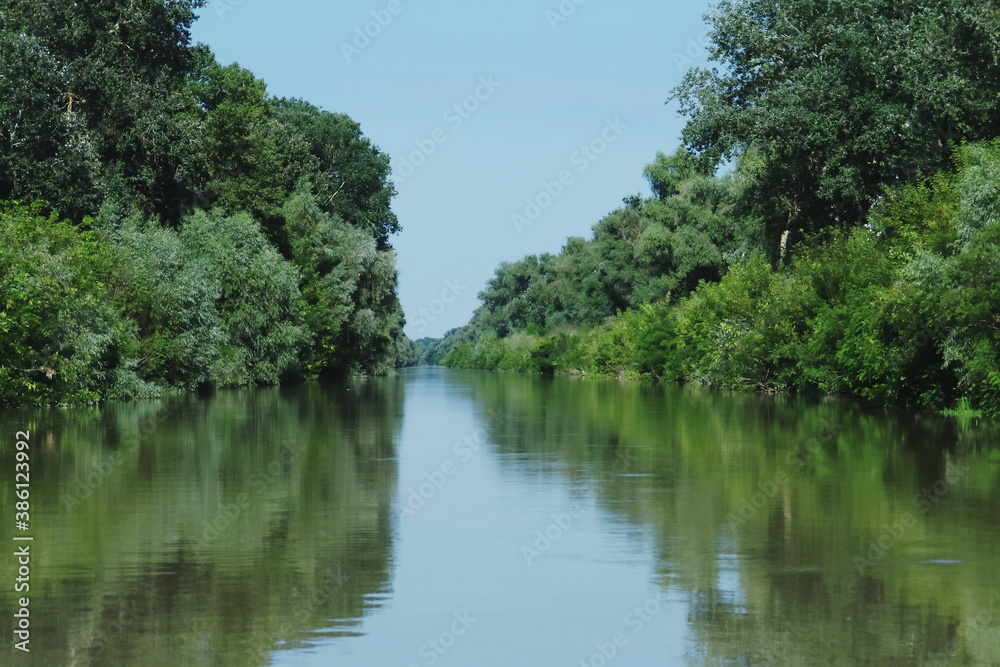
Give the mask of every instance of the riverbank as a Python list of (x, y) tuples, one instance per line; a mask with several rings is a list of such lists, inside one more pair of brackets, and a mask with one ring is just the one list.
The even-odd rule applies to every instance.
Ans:
[[(879, 405), (927, 409), (968, 417), (1000, 415), (1000, 277), (995, 268), (1000, 252), (1000, 227), (994, 223), (1000, 212), (1000, 144), (994, 142), (961, 147), (954, 156), (955, 170), (895, 189), (873, 211), (868, 225), (850, 230), (826, 230), (804, 238), (785, 258), (774, 260), (759, 252), (729, 261), (718, 280), (700, 280), (688, 294), (679, 289), (653, 301), (618, 309), (617, 315), (599, 317), (566, 307), (566, 296), (596, 283), (605, 293), (624, 282), (612, 276), (599, 285), (594, 277), (599, 267), (565, 268), (586, 251), (598, 258), (611, 255), (605, 229), (630, 211), (616, 212), (595, 226), (595, 240), (568, 244), (561, 255), (532, 258), (501, 267), (482, 295), (484, 303), (469, 325), (426, 347), (427, 361), (453, 367), (545, 374), (581, 374), (699, 384), (728, 389), (851, 396)], [(657, 233), (657, 223), (651, 219), (638, 237)], [(640, 217), (657, 201), (631, 205)], [(628, 299), (641, 297), (637, 278)], [(625, 261), (621, 273), (634, 269)]]

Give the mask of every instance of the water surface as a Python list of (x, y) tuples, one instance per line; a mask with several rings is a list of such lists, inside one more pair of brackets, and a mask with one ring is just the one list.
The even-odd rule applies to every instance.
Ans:
[[(588, 380), (534, 378), (423, 367), (365, 384), (264, 389), (88, 409), (1, 412), (0, 515), (14, 519), (14, 431), (31, 430), (31, 654), (9, 651), (12, 665), (296, 665), (381, 666), (920, 665), (1000, 665), (1000, 447), (993, 426), (863, 409), (855, 403), (772, 398)], [(13, 645), (14, 557), (7, 555), (0, 615), (8, 647)]]

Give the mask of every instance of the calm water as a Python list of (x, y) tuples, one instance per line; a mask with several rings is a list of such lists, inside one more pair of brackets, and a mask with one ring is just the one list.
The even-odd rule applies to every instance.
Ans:
[(369, 384), (258, 390), (152, 403), (113, 404), (97, 409), (0, 412), (0, 511), (5, 539), (13, 545), (15, 431), (31, 430), (31, 654), (12, 651), (15, 561), (7, 548), (0, 608), (3, 664), (60, 665), (518, 666), (789, 665), (999, 665), (1000, 648), (1000, 444), (992, 427), (907, 414), (885, 415), (844, 401), (822, 403), (568, 379), (552, 380), (421, 368)]

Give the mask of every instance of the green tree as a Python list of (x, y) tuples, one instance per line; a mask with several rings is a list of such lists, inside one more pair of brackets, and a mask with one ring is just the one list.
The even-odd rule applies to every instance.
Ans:
[[(72, 114), (80, 113), (86, 141), (100, 157), (106, 196), (138, 204), (144, 211), (176, 222), (191, 201), (192, 190), (200, 178), (201, 152), (194, 98), (185, 90), (186, 76), (193, 70), (194, 58), (190, 43), (190, 26), (203, 0), (164, 2), (157, 0), (104, 0), (100, 2), (64, 2), (44, 3), (10, 0), (3, 9), (3, 19), (11, 33), (32, 35), (65, 70), (69, 82), (53, 101)], [(68, 203), (49, 201), (68, 210), (96, 213), (88, 198)], [(14, 192), (13, 197), (28, 199), (43, 196), (46, 192)]]
[(292, 257), (299, 268), (302, 305), (305, 322), (312, 334), (312, 344), (303, 364), (307, 376), (338, 375), (354, 372), (368, 373), (389, 370), (401, 346), (403, 320), (395, 289), (396, 281), (395, 256), (391, 250), (379, 250), (376, 242), (367, 231), (352, 227), (335, 215), (323, 212), (308, 188), (302, 188), (284, 206), (285, 232), (291, 244)]
[(0, 210), (0, 405), (47, 405), (61, 403), (93, 403), (100, 399), (105, 388), (113, 380), (122, 325), (114, 310), (104, 297), (99, 278), (106, 256), (93, 233), (81, 234), (69, 223), (53, 215), (43, 216), (39, 207), (6, 207)]
[(220, 207), (230, 214), (248, 212), (262, 223), (272, 240), (284, 249), (289, 241), (282, 234), (283, 219), (282, 206), (302, 177), (313, 173), (319, 169), (318, 159), (310, 153), (311, 146), (297, 130), (280, 122), (275, 116), (275, 103), (268, 95), (265, 83), (237, 65), (220, 66), (211, 53), (201, 51), (198, 55), (197, 73), (192, 77), (190, 88), (204, 114), (204, 149), (206, 160), (206, 183), (197, 204), (200, 208)]
[(388, 155), (384, 154), (363, 135), (360, 125), (346, 115), (327, 112), (299, 99), (280, 99), (274, 101), (277, 119), (283, 124), (297, 131), (309, 145), (310, 153), (319, 161), (311, 181), (318, 206), (325, 212), (338, 216), (350, 225), (366, 231), (375, 238), (379, 251), (388, 250), (390, 236), (402, 231), (397, 218), (389, 206), (396, 191), (389, 177), (391, 172)]
[(672, 94), (690, 119), (684, 131), (684, 143), (708, 165), (751, 155), (755, 185), (746, 192), (754, 212), (765, 217), (772, 237), (783, 230), (862, 223), (887, 186), (905, 181), (922, 171), (937, 169), (957, 139), (991, 138), (1000, 134), (1000, 59), (996, 40), (997, 10), (963, 0), (900, 3), (883, 0), (842, 0), (817, 3), (812, 0), (723, 0), (708, 17), (713, 29), (711, 55), (720, 68), (691, 70)]
[(210, 265), (220, 286), (218, 311), (225, 340), (211, 370), (212, 379), (222, 386), (234, 386), (278, 383), (284, 374), (295, 371), (302, 347), (308, 343), (308, 330), (302, 325), (299, 304), (298, 272), (267, 240), (259, 224), (246, 213), (228, 217), (220, 210), (199, 212), (185, 220), (179, 234), (186, 258), (192, 261), (202, 259)]
[(70, 72), (49, 52), (38, 38), (0, 29), (0, 134), (0, 200), (17, 198), (30, 200), (41, 199), (77, 218), (96, 209), (100, 189), (98, 181), (98, 156), (86, 129), (86, 124), (78, 105), (71, 104), (73, 87)]
[(191, 390), (210, 380), (210, 369), (219, 356), (221, 347), (226, 341), (217, 307), (222, 294), (220, 279), (209, 259), (186, 249), (177, 231), (131, 217), (118, 228), (106, 228), (103, 232), (111, 247), (111, 266), (103, 281), (110, 301), (128, 324), (129, 337), (121, 352), (121, 386), (111, 389), (111, 396), (127, 396), (129, 387), (145, 386), (141, 383)]

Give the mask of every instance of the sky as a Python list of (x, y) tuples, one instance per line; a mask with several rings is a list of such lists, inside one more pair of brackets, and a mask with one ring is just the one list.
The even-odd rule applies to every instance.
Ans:
[(633, 0), (509, 0), (498, 2), (446, 0), (282, 0), (211, 0), (192, 29), (194, 41), (209, 44), (222, 65), (236, 62), (266, 82), (271, 95), (302, 98), (328, 111), (349, 114), (378, 149), (390, 155), (397, 195), (393, 205), (403, 231), (391, 240), (397, 252), (400, 297), (410, 338), (435, 337), (466, 323), (480, 303), (477, 296), (500, 263), (544, 252), (557, 253), (570, 236), (590, 237), (592, 225), (620, 206), (625, 195), (651, 193), (642, 172), (658, 151), (671, 152), (679, 146), (684, 119), (667, 99), (688, 67), (707, 64), (707, 0), (656, 2)]

